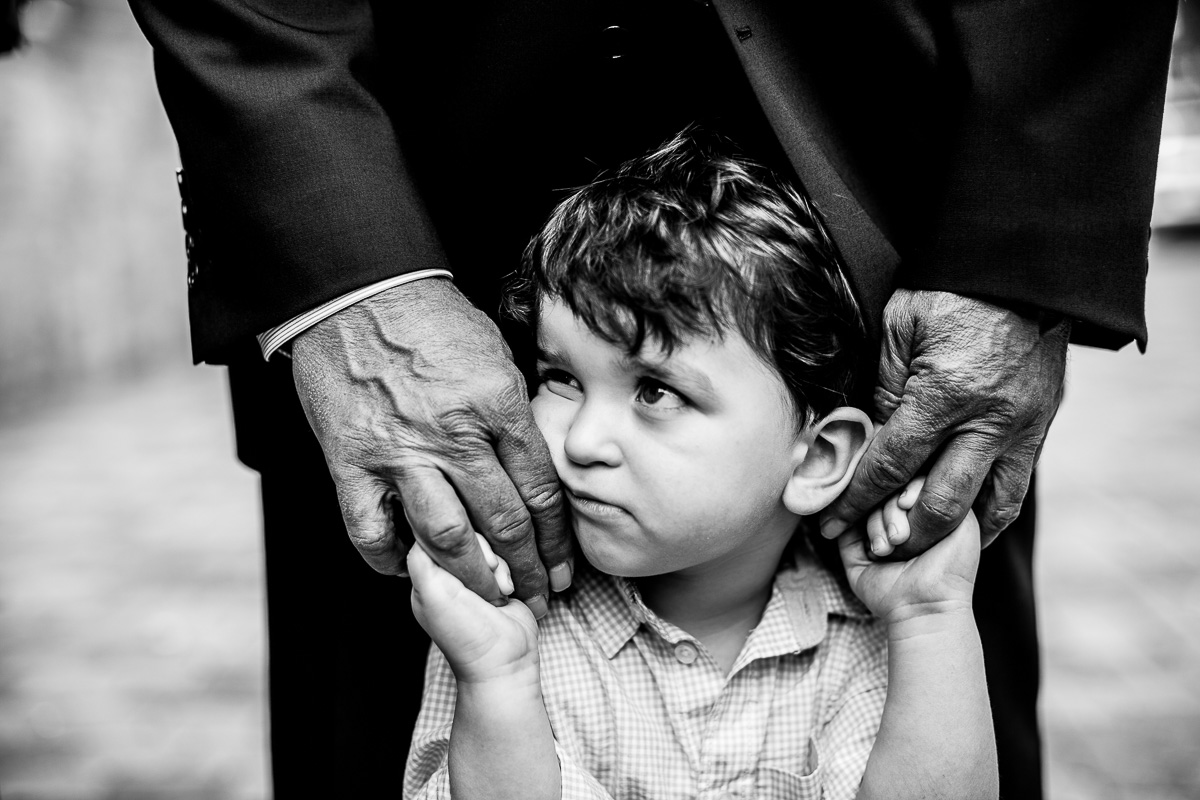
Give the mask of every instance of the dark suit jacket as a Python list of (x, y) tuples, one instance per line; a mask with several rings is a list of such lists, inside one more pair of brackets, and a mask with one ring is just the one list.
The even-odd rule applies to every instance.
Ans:
[(424, 4), (274, 0), (191, 0), (185, 3), (133, 0), (134, 11), (155, 48), (158, 80), (189, 179), (189, 225), (198, 243), (190, 299), (195, 358), (220, 363), (251, 336), (309, 307), (398, 272), (448, 266), (465, 292), (486, 310), (495, 310), (499, 277), (513, 269), (521, 247), (563, 188), (585, 182), (599, 167), (631, 154), (648, 140), (624, 140), (622, 131), (640, 120), (661, 141), (696, 107), (732, 118), (756, 115), (722, 71), (739, 61), (789, 161), (827, 217), (873, 326), (894, 285), (940, 289), (1060, 312), (1076, 320), (1075, 340), (1111, 347), (1146, 338), (1142, 297), (1156, 154), (1175, 0), (1116, 5), (1077, 0), (996, 3), (863, 0), (859, 3), (807, 3), (794, 0), (714, 0), (720, 20), (694, 0), (519, 0)]

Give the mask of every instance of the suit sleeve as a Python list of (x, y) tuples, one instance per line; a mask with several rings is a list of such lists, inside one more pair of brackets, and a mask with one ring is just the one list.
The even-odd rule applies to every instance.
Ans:
[(956, 3), (951, 6), (948, 37), (958, 57), (963, 87), (941, 200), (923, 240), (902, 266), (899, 283), (914, 288), (943, 290), (1056, 312), (1075, 320), (1074, 339), (1081, 343), (1117, 348), (1133, 340), (1145, 347), (1144, 294), (1150, 217), (1167, 70), (1175, 13), (1175, 0), (1128, 4), (1042, 2)]
[(396, 119), (384, 109), (382, 63), (377, 49), (371, 5), (363, 0), (289, 2), (285, 0), (131, 0), (135, 16), (152, 44), (160, 93), (178, 141), (185, 174), (188, 232), (195, 239), (189, 294), (194, 359), (221, 363), (233, 346), (297, 314), (357, 288), (409, 271), (446, 268), (445, 257), (405, 162), (395, 130)]

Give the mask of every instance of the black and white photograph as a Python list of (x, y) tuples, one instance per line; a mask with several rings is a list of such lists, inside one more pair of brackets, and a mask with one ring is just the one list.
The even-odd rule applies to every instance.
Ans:
[(1198, 800), (1200, 787), (1200, 5), (1194, 0), (1101, 3), (1067, 0), (788, 2), (781, 0), (507, 0), (439, 4), (363, 0), (0, 0), (0, 797), (4, 800), (288, 800), (314, 797), (430, 800)]

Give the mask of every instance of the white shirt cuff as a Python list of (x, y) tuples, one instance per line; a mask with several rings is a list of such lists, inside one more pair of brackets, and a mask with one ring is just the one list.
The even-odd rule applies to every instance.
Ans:
[(256, 336), (264, 358), (268, 360), (277, 351), (297, 336), (323, 320), (348, 307), (391, 288), (426, 278), (453, 278), (452, 272), (442, 269), (426, 269), (403, 274), (372, 284), (362, 287), (300, 314)]

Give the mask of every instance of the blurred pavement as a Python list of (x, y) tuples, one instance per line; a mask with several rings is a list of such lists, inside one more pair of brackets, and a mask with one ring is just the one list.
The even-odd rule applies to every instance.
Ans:
[(186, 368), (124, 386), (75, 396), (18, 424), (0, 425), (0, 794), (7, 800), (265, 798), (264, 618), (257, 477), (234, 461), (223, 369)]

